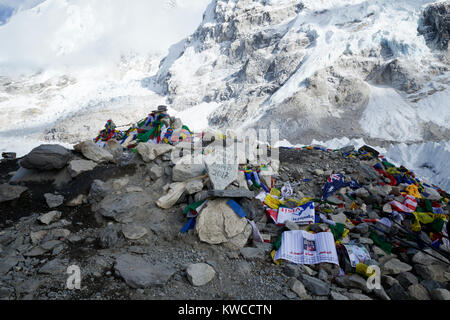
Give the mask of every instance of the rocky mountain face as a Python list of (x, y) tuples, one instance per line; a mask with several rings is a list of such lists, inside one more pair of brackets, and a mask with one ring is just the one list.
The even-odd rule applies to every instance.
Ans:
[[(201, 25), (194, 34), (171, 48), (169, 55), (162, 62), (157, 74), (153, 79), (175, 109), (182, 110), (201, 103), (219, 102), (220, 107), (210, 109), (209, 124), (219, 128), (277, 128), (281, 130), (281, 137), (293, 143), (308, 143), (313, 139), (327, 140), (336, 137), (364, 137), (388, 141), (436, 141), (449, 138), (450, 134), (448, 125), (422, 116), (421, 111), (434, 99), (441, 96), (448, 97), (449, 72), (450, 68), (448, 47), (449, 21), (448, 14), (450, 2), (446, 1), (434, 4), (430, 1), (402, 1), (393, 3), (389, 1), (339, 1), (334, 4), (323, 1), (285, 1), (215, 0), (207, 8)], [(405, 114), (405, 119), (386, 120), (389, 107)], [(396, 97), (373, 100), (378, 88)], [(403, 121), (415, 133), (398, 131)], [(385, 132), (374, 132), (374, 126), (385, 126)], [(371, 104), (380, 108), (370, 108)], [(440, 112), (438, 107), (433, 113)]]

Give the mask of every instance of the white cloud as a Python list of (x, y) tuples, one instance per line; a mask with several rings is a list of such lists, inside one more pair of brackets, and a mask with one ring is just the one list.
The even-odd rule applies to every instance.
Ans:
[(210, 0), (176, 0), (176, 7), (168, 7), (166, 1), (156, 0), (47, 0), (43, 2), (39, 0), (0, 0), (4, 4), (19, 8), (21, 5), (34, 8), (27, 10), (23, 10), (14, 15), (7, 24), (0, 27), (0, 68), (14, 70), (18, 68), (45, 69), (51, 67), (65, 67), (88, 66), (114, 62), (124, 53), (147, 54), (153, 52), (165, 52), (169, 46), (179, 41), (194, 31), (201, 21), (203, 12)]

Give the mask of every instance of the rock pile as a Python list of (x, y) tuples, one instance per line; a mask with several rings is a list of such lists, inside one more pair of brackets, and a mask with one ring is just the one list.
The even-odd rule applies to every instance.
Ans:
[[(218, 144), (201, 138), (188, 145), (191, 150), (201, 150), (204, 156), (200, 162), (188, 163), (186, 145), (142, 142), (134, 149), (121, 150), (119, 159), (104, 148), (85, 142), (74, 151), (37, 148), (19, 163), (33, 163), (34, 181), (44, 181), (50, 168), (56, 178), (64, 171), (67, 175), (58, 185), (40, 192), (41, 211), (6, 222), (2, 219), (3, 229), (0, 234), (0, 297), (8, 299), (38, 298), (128, 298), (164, 296), (168, 298), (204, 297), (213, 298), (240, 298), (366, 300), (376, 299), (389, 300), (448, 300), (450, 285), (449, 247), (447, 226), (450, 194), (421, 180), (404, 167), (396, 167), (370, 148), (331, 150), (316, 146), (295, 149), (281, 148), (279, 161), (251, 164), (248, 158), (222, 164), (217, 161)], [(331, 234), (337, 263), (323, 262), (305, 264), (274, 258), (283, 246), (282, 235), (291, 232), (303, 232), (310, 235)], [(0, 181), (0, 204), (19, 210), (26, 205), (15, 202), (25, 191), (39, 194), (39, 186), (17, 178), (17, 172), (10, 181)], [(79, 265), (83, 270), (83, 285), (89, 289), (82, 294), (66, 290), (55, 291), (56, 284), (66, 279), (65, 270), (71, 265)], [(312, 212), (311, 220), (299, 223), (294, 214), (280, 224), (279, 215), (290, 210), (300, 215)], [(314, 253), (315, 244), (305, 242), (305, 248)], [(33, 161), (34, 153), (46, 161)], [(194, 289), (201, 286), (204, 296)], [(46, 274), (55, 275), (53, 279), (45, 279)], [(375, 287), (369, 285), (373, 278), (377, 282)], [(29, 289), (21, 287), (19, 283), (26, 283)], [(50, 165), (54, 156), (58, 164)]]

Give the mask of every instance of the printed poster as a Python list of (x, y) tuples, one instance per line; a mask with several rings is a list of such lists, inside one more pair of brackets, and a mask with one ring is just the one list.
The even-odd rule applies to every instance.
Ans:
[(283, 259), (298, 264), (307, 264), (330, 263), (339, 265), (333, 234), (330, 232), (324, 232), (313, 234), (300, 230), (296, 230), (294, 231), (285, 231), (282, 235), (282, 240), (281, 245), (275, 255), (274, 260)]
[(276, 220), (276, 224), (284, 224), (287, 220), (299, 224), (307, 224), (314, 223), (315, 219), (315, 212), (314, 203), (311, 201), (301, 206), (294, 208), (290, 208), (280, 207), (278, 210), (278, 215)]
[(351, 264), (352, 267), (357, 267), (355, 266), (359, 263), (363, 263), (366, 261), (371, 259), (370, 255), (366, 248), (360, 244), (356, 244), (352, 245), (347, 244), (345, 245), (344, 245), (348, 254)]

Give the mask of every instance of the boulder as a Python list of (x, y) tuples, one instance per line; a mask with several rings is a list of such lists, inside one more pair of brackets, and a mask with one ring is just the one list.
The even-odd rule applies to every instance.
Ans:
[(0, 203), (17, 199), (26, 191), (29, 189), (26, 187), (13, 185), (5, 184), (1, 184), (0, 187)]
[(119, 196), (115, 194), (108, 194), (98, 205), (97, 210), (102, 216), (113, 219), (118, 222), (122, 222), (128, 218), (133, 215), (136, 210), (143, 208), (153, 200), (146, 194), (142, 192), (132, 192)]
[(40, 171), (58, 170), (64, 168), (71, 157), (70, 151), (60, 145), (56, 145), (46, 144), (35, 148), (20, 161), (20, 165), (24, 168), (29, 169), (34, 169)]
[(396, 278), (403, 287), (403, 288), (407, 289), (408, 288), (412, 285), (418, 284), (419, 283), (417, 277), (413, 274), (410, 272), (402, 272), (404, 273), (400, 273)]
[(142, 159), (146, 162), (150, 162), (154, 160), (161, 155), (165, 154), (172, 151), (174, 147), (168, 144), (156, 144), (148, 142), (146, 143), (139, 143), (136, 149), (138, 154), (141, 155)]
[(116, 260), (114, 267), (115, 272), (132, 288), (139, 288), (160, 287), (164, 286), (176, 271), (172, 266), (158, 262), (154, 263), (150, 262), (139, 256), (128, 254), (121, 254)]
[(84, 172), (90, 171), (94, 169), (95, 168), (97, 164), (95, 162), (87, 160), (71, 160), (69, 164), (68, 168), (72, 178), (73, 178)]
[(187, 276), (190, 283), (195, 286), (201, 286), (205, 285), (211, 281), (215, 276), (216, 272), (215, 272), (214, 268), (207, 264), (203, 263), (195, 263), (197, 264), (193, 264), (189, 265), (186, 271)]
[(213, 244), (225, 243), (242, 234), (242, 239), (235, 239), (241, 244), (243, 240), (247, 241), (252, 229), (249, 225), (246, 218), (240, 218), (227, 204), (227, 199), (210, 200), (197, 217), (195, 229), (201, 241)]
[(113, 157), (111, 153), (95, 144), (92, 140), (88, 140), (75, 145), (74, 148), (75, 150), (82, 153), (84, 157), (85, 157), (90, 160), (97, 162), (97, 163), (113, 161)]

